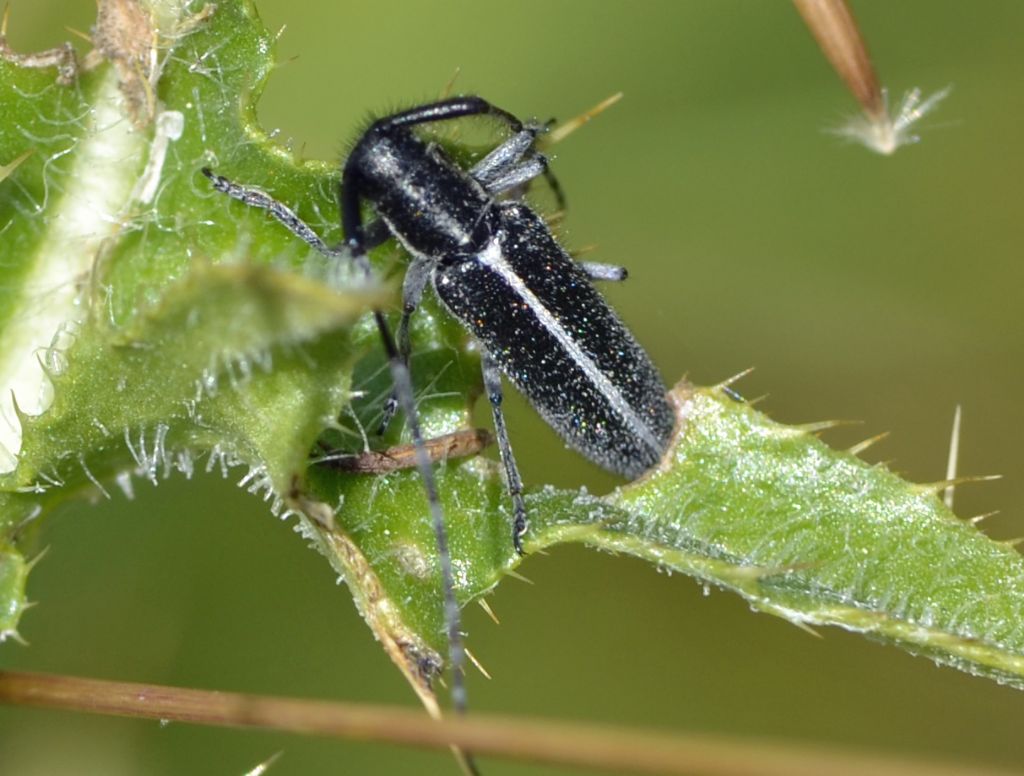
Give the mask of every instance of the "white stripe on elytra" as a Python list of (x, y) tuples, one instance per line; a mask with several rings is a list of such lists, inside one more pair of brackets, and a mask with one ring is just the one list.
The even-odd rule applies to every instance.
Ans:
[(529, 306), (538, 320), (558, 342), (577, 366), (581, 369), (592, 384), (596, 386), (615, 412), (621, 416), (653, 451), (660, 452), (662, 445), (639, 416), (635, 412), (623, 395), (543, 304), (526, 285), (504, 258), (498, 239), (492, 239), (479, 255), (479, 262), (495, 271)]

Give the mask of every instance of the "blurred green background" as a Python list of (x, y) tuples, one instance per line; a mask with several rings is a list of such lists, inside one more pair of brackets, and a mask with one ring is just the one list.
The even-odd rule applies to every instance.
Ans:
[[(684, 373), (698, 383), (713, 383), (753, 365), (758, 370), (737, 386), (780, 421), (858, 418), (864, 424), (827, 435), (839, 447), (889, 429), (893, 436), (867, 454), (920, 481), (943, 478), (953, 408), (964, 405), (961, 473), (1007, 475), (1001, 482), (960, 489), (956, 509), (962, 516), (1002, 509), (984, 528), (998, 539), (1024, 535), (1024, 414), (1018, 393), (1024, 382), (1022, 227), (1024, 4), (1013, 0), (972, 3), (858, 2), (855, 6), (883, 80), (897, 94), (913, 86), (954, 91), (923, 129), (923, 143), (882, 159), (825, 133), (855, 108), (788, 2), (345, 2), (264, 0), (258, 4), (269, 28), (282, 28), (278, 68), (260, 105), (263, 124), (305, 145), (307, 156), (337, 159), (366, 114), (435, 97), (460, 67), (457, 91), (479, 93), (515, 113), (566, 119), (617, 90), (624, 101), (558, 147), (554, 167), (569, 197), (566, 243), (600, 246), (591, 259), (627, 264), (631, 280), (607, 293), (671, 382)], [(740, 599), (657, 573), (646, 564), (572, 548), (530, 558), (521, 569), (535, 585), (508, 580), (490, 601), (503, 622), (497, 627), (474, 605), (465, 614), (471, 647), (495, 678), (469, 677), (474, 709), (692, 732), (713, 732), (1019, 767), (1024, 750), (1024, 695), (831, 629), (818, 640), (779, 620), (750, 613)], [(73, 505), (49, 522), (49, 553), (30, 580), (30, 598), (41, 602), (22, 622), (30, 647), (0, 646), (2, 667), (275, 694), (416, 704), (412, 694), (375, 643), (326, 565), (291, 530), (230, 482), (210, 477), (139, 486), (136, 500)], [(278, 750), (284, 753), (270, 774), (456, 772), (450, 756), (379, 746), (0, 707), (0, 774), (241, 774)], [(607, 489), (616, 482), (568, 451), (518, 397), (508, 409), (516, 450), (527, 483)], [(92, 22), (94, 0), (13, 0), (9, 41), (22, 51), (56, 44)], [(563, 772), (484, 760), (487, 775)]]

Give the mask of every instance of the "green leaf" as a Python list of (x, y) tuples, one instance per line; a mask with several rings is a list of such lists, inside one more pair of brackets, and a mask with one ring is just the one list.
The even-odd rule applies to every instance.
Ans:
[[(851, 453), (830, 449), (809, 430), (778, 424), (718, 389), (696, 389), (683, 383), (673, 392), (682, 422), (675, 445), (659, 469), (604, 499), (554, 499), (559, 506), (543, 522), (534, 537), (540, 546), (574, 540), (642, 557), (660, 566), (739, 593), (756, 609), (778, 615), (798, 625), (835, 625), (891, 643), (944, 664), (1024, 688), (1024, 560), (1012, 546), (989, 539), (971, 523), (955, 517), (938, 496), (941, 485), (911, 485), (880, 464), (867, 464)], [(580, 513), (590, 502), (593, 515), (583, 526)]]
[[(0, 413), (0, 471), (0, 634), (16, 635), (35, 536), (52, 508), (70, 497), (130, 488), (134, 477), (158, 481), (174, 472), (241, 467), (242, 482), (280, 514), (294, 514), (304, 534), (346, 581), (369, 626), (430, 708), (437, 709), (430, 683), (442, 666), (445, 643), (436, 548), (421, 484), (414, 470), (362, 476), (309, 456), (325, 449), (352, 456), (363, 451), (362, 429), (373, 428), (389, 385), (385, 362), (363, 312), (391, 301), (390, 292), (355, 281), (260, 213), (213, 192), (198, 171), (206, 165), (240, 182), (262, 185), (308, 220), (327, 241), (338, 238), (334, 201), (337, 173), (321, 162), (302, 162), (263, 133), (255, 121), (254, 103), (272, 63), (272, 42), (249, 4), (234, 0), (184, 10), (169, 0), (145, 5), (102, 3), (96, 36), (106, 59), (64, 85), (55, 70), (0, 56)], [(806, 625), (833, 624), (888, 641), (940, 662), (1019, 686), (1024, 684), (1022, 618), (1024, 571), (1019, 554), (957, 519), (928, 488), (906, 482), (885, 469), (824, 446), (809, 430), (779, 425), (718, 389), (697, 389), (683, 383), (673, 392), (681, 422), (673, 446), (658, 469), (604, 497), (540, 487), (529, 494), (528, 552), (570, 541), (635, 555), (741, 594), (757, 609)], [(450, 460), (437, 468), (461, 603), (483, 596), (522, 561), (511, 547), (507, 499), (495, 462), (480, 457)], [(479, 360), (460, 327), (428, 300), (415, 322), (413, 369), (425, 431), (433, 437), (469, 427), (472, 398), (479, 395)], [(397, 249), (386, 245), (373, 258), (383, 277)], [(381, 446), (404, 442), (396, 423)], [(154, 44), (162, 70), (146, 71)]]

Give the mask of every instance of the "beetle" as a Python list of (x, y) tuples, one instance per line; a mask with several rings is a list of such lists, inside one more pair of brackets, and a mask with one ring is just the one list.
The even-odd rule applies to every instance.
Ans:
[[(381, 310), (373, 311), (391, 367), (394, 392), (385, 409), (385, 424), (398, 405), (404, 410), (431, 507), (439, 548), (453, 667), (459, 664), (458, 608), (454, 598), (445, 530), (430, 464), (419, 427), (407, 365), (411, 349), (409, 323), (429, 282), (441, 303), (481, 345), (483, 378), (512, 506), (512, 542), (521, 555), (528, 524), (520, 477), (502, 413), (502, 374), (516, 387), (569, 446), (606, 469), (632, 479), (659, 462), (667, 447), (676, 421), (663, 382), (647, 354), (594, 287), (593, 280), (624, 280), (624, 268), (575, 261), (556, 240), (545, 221), (521, 199), (527, 185), (536, 177), (546, 175), (561, 195), (535, 142), (546, 126), (526, 123), (479, 97), (465, 96), (429, 103), (373, 121), (355, 144), (342, 169), (339, 196), (344, 242), (331, 248), (289, 208), (258, 189), (238, 185), (206, 168), (202, 170), (217, 190), (254, 207), (265, 209), (304, 242), (328, 256), (349, 258), (368, 275), (367, 250), (394, 236), (412, 257), (404, 278), (397, 344)], [(467, 171), (440, 147), (413, 132), (416, 126), (470, 116), (490, 116), (506, 124), (512, 135)], [(364, 200), (372, 205), (378, 219), (365, 226), (360, 208)]]

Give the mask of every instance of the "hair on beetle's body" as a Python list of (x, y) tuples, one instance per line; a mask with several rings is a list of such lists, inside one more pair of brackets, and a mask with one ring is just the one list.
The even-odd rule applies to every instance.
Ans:
[[(604, 468), (632, 479), (661, 460), (675, 423), (660, 377), (647, 355), (593, 286), (593, 280), (622, 280), (623, 268), (574, 261), (553, 237), (546, 223), (519, 198), (532, 179), (544, 174), (561, 195), (534, 143), (543, 126), (529, 124), (477, 97), (461, 97), (429, 104), (373, 121), (352, 148), (342, 171), (340, 202), (344, 243), (330, 248), (288, 208), (260, 191), (239, 186), (204, 168), (217, 190), (271, 213), (301, 239), (328, 256), (347, 257), (368, 273), (367, 249), (394, 235), (412, 257), (403, 282), (403, 308), (396, 343), (380, 310), (374, 313), (391, 366), (394, 394), (385, 409), (384, 427), (399, 405), (405, 412), (430, 505), (441, 556), (447, 556), (447, 541), (429, 458), (420, 433), (407, 366), (410, 350), (409, 321), (429, 283), (444, 306), (481, 344), (484, 387), (492, 408), (496, 435), (512, 505), (514, 546), (520, 552), (528, 524), (521, 482), (503, 418), (501, 376), (505, 375), (570, 446)], [(467, 171), (438, 146), (415, 135), (412, 126), (474, 115), (490, 115), (509, 125), (513, 135)], [(462, 652), (449, 557), (441, 558), (456, 707), (464, 702), (459, 676)], [(378, 220), (363, 226), (361, 201), (371, 202)]]

